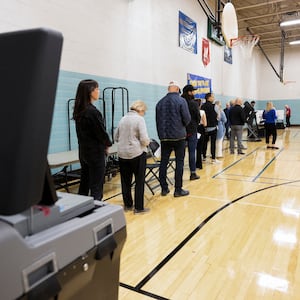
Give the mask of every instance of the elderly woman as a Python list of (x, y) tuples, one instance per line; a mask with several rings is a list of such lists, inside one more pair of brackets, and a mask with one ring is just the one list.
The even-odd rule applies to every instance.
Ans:
[(149, 209), (144, 207), (144, 187), (145, 179), (146, 159), (147, 147), (150, 142), (148, 135), (145, 121), (143, 117), (147, 108), (146, 104), (142, 100), (137, 100), (131, 105), (130, 110), (120, 121), (115, 133), (115, 139), (118, 144), (118, 153), (120, 170), (122, 191), (124, 206), (124, 210), (132, 210), (133, 206), (133, 200), (131, 192), (132, 179), (134, 173), (135, 179), (134, 213), (144, 213), (149, 211)]

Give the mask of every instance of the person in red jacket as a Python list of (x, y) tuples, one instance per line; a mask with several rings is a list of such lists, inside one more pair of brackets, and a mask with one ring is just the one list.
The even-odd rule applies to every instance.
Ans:
[(285, 105), (285, 111), (286, 123), (286, 127), (290, 127), (290, 123), (291, 111), (290, 107), (287, 105)]

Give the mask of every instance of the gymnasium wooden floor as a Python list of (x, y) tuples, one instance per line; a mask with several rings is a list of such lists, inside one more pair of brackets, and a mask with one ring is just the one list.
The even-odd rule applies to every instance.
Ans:
[[(173, 198), (173, 188), (167, 197), (160, 197), (160, 188), (153, 197), (146, 187), (145, 192), (145, 206), (152, 210), (147, 214), (135, 215), (131, 212), (126, 212), (127, 228), (127, 239), (121, 255), (119, 299), (123, 300), (158, 299), (170, 299), (174, 300), (193, 299), (300, 299), (300, 150), (300, 128), (294, 128), (278, 130), (277, 150), (266, 149), (264, 138), (259, 142), (244, 142), (246, 155), (229, 154), (228, 141), (224, 141), (224, 157), (219, 164), (205, 163), (202, 170), (197, 171), (202, 179), (190, 182), (188, 164), (185, 164), (183, 187), (190, 191), (189, 197)], [(119, 176), (117, 176), (105, 184), (105, 199), (120, 192)], [(107, 200), (110, 203), (122, 205), (122, 198), (120, 195)]]

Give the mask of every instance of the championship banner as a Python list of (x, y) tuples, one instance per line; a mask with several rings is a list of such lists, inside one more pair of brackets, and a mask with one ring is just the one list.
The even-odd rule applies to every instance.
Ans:
[(232, 49), (226, 45), (224, 47), (224, 61), (230, 64), (232, 64)]
[(197, 54), (197, 26), (195, 22), (187, 16), (183, 14), (183, 13), (179, 11), (179, 47), (180, 47), (195, 54)]
[(204, 38), (202, 40), (202, 59), (204, 66), (207, 66), (210, 62), (210, 45), (208, 40)]
[(206, 94), (210, 92), (212, 92), (212, 80), (204, 77), (188, 73), (187, 76), (187, 83), (190, 84), (198, 90), (194, 92), (194, 95), (196, 99), (204, 99)]

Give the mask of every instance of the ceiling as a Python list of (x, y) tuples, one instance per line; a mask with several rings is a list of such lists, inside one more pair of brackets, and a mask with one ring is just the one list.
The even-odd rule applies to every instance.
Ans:
[(224, 0), (207, 0), (206, 2), (216, 18), (218, 10), (216, 8), (219, 2), (222, 11), (224, 3), (231, 2), (234, 6), (236, 11), (238, 23), (238, 32), (239, 36), (249, 35), (250, 33), (260, 35), (260, 45), (265, 51), (274, 50), (279, 50), (283, 39), (285, 48), (294, 47), (289, 45), (289, 42), (300, 38), (300, 25), (287, 27), (282, 31), (279, 24), (282, 20), (289, 19), (296, 16), (300, 17), (300, 0), (269, 0), (265, 1), (261, 0), (234, 0), (230, 1)]

